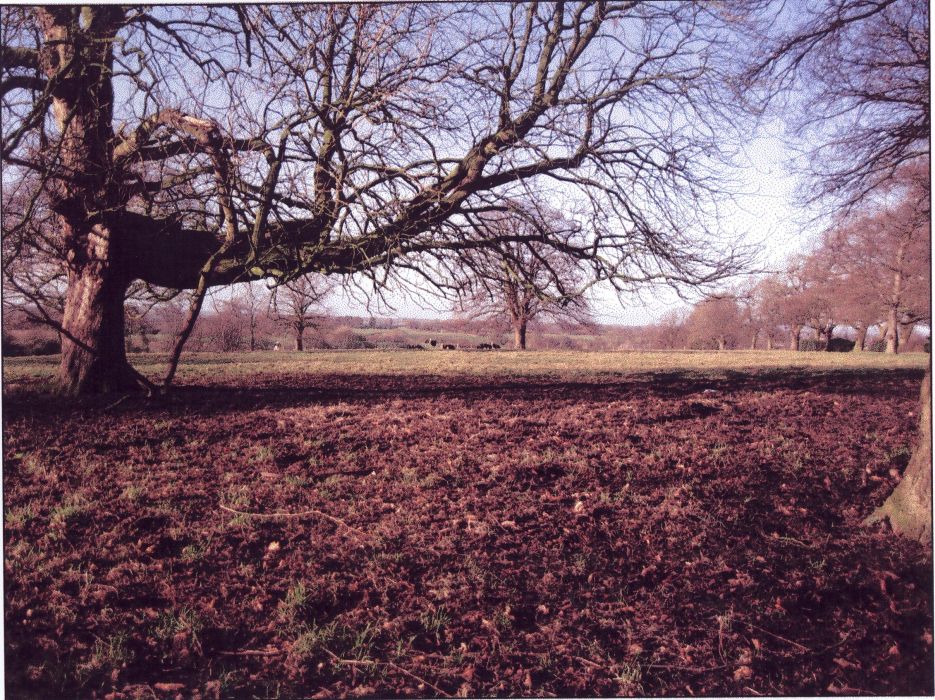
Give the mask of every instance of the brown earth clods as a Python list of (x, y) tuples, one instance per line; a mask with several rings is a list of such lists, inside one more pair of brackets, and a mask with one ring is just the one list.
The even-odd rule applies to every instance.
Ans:
[(6, 690), (8, 697), (205, 697), (456, 696), (933, 694), (932, 563), (927, 550), (860, 522), (892, 490), (906, 464), (918, 417), (919, 371), (746, 376), (716, 381), (673, 375), (592, 382), (396, 377), (257, 378), (253, 388), (189, 387), (166, 399), (64, 404), (45, 398), (8, 396), (4, 408)]

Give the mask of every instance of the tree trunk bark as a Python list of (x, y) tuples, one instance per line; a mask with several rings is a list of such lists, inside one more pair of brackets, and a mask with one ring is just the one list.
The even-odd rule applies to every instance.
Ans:
[(526, 349), (526, 336), (527, 324), (525, 320), (523, 320), (514, 322), (514, 345), (515, 349), (524, 350)]
[(718, 337), (717, 340), (717, 347), (718, 351), (724, 351), (726, 348), (726, 340), (722, 337)]
[(893, 531), (901, 535), (917, 540), (931, 549), (932, 533), (932, 514), (931, 393), (931, 372), (927, 370), (922, 387), (922, 403), (918, 441), (902, 480), (880, 508), (879, 508), (864, 521), (867, 526), (887, 518)]
[(835, 326), (829, 323), (824, 329), (822, 333), (825, 339), (825, 351), (831, 351), (831, 342)]
[(138, 391), (144, 388), (152, 389), (152, 385), (131, 367), (127, 360), (125, 342), (124, 298), (128, 284), (124, 277), (95, 260), (76, 270), (70, 270), (62, 328), (62, 355), (59, 371), (59, 391), (66, 395), (80, 395), (104, 393), (115, 391)]
[(886, 326), (886, 333), (885, 337), (886, 341), (885, 352), (891, 354), (897, 354), (899, 346), (897, 309), (895, 306), (891, 306), (888, 312), (888, 318)]
[(771, 334), (767, 332), (766, 341), (766, 350), (769, 351), (773, 350), (773, 339)]
[(752, 337), (750, 349), (755, 351), (757, 344), (757, 342), (759, 334), (759, 329), (758, 329), (753, 332)]
[(898, 354), (899, 345), (898, 322), (898, 313), (902, 297), (903, 271), (902, 271), (905, 254), (905, 244), (901, 243), (898, 248), (888, 312), (885, 353)]
[(899, 347), (908, 348), (911, 337), (916, 323), (909, 323), (907, 324), (899, 324)]
[(60, 134), (54, 153), (59, 163), (50, 170), (46, 188), (50, 198), (50, 209), (58, 215), (62, 241), (67, 251), (68, 283), (61, 329), (62, 351), (58, 380), (61, 394), (80, 395), (119, 391), (153, 390), (153, 385), (131, 368), (126, 358), (124, 300), (130, 279), (115, 253), (116, 235), (125, 232), (112, 229), (113, 214), (124, 207), (113, 168), (113, 38), (126, 13), (116, 6), (84, 9), (80, 23), (64, 8), (38, 8), (35, 15), (46, 42), (38, 67), (48, 76), (53, 119)]
[(866, 336), (868, 331), (867, 327), (862, 324), (855, 325), (856, 335), (855, 344), (853, 350), (855, 352), (863, 352), (865, 349)]
[(799, 349), (801, 330), (802, 332), (802, 326), (798, 325), (793, 325), (791, 329), (790, 338), (790, 345), (789, 349), (793, 351), (798, 351)]
[(304, 350), (303, 338), (304, 334), (304, 328), (296, 329), (295, 338), (295, 349), (298, 353)]

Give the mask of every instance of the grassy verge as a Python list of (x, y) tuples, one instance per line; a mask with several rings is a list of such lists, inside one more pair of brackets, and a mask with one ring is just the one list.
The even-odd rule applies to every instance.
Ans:
[[(189, 353), (184, 356), (178, 374), (178, 384), (236, 380), (263, 374), (301, 376), (325, 374), (349, 374), (453, 376), (464, 375), (533, 377), (594, 378), (658, 372), (685, 372), (715, 374), (735, 371), (748, 372), (787, 370), (852, 370), (923, 369), (929, 364), (930, 356), (922, 353), (910, 353), (893, 356), (877, 353), (845, 353), (766, 351), (699, 352), (693, 351), (636, 352), (530, 351), (525, 352), (505, 351), (486, 352), (470, 351), (349, 350), (343, 351), (229, 353)], [(3, 378), (7, 388), (32, 388), (41, 390), (50, 386), (58, 365), (58, 356), (4, 358)], [(164, 359), (160, 354), (131, 354), (131, 362), (146, 375), (158, 379), (164, 370)]]

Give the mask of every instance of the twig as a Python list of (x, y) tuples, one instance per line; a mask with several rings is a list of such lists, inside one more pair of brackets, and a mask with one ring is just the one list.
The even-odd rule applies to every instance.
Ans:
[[(698, 673), (724, 669), (737, 665), (733, 663), (727, 663), (710, 667), (700, 667), (682, 666), (650, 663), (652, 664), (646, 664), (646, 667), (680, 671), (693, 672)], [(589, 659), (578, 656), (573, 656), (573, 658), (591, 667), (604, 670), (606, 666), (597, 663)]]
[(738, 618), (738, 621), (752, 628), (753, 628), (782, 641), (797, 647), (807, 652), (812, 653), (811, 649), (799, 643), (781, 636), (747, 621)]
[(604, 669), (604, 666), (588, 659), (583, 657), (577, 656), (573, 656), (573, 658), (585, 664), (594, 668), (600, 669)]
[(348, 665), (383, 666), (387, 666), (392, 668), (431, 688), (444, 697), (451, 698), (452, 696), (425, 679), (392, 662), (380, 662), (369, 660), (362, 660), (342, 659), (326, 648), (323, 650), (337, 663)]
[(130, 394), (126, 394), (116, 401), (107, 406), (103, 410), (104, 412), (108, 411), (114, 408), (123, 402), (127, 399), (130, 398)]
[(849, 633), (844, 633), (844, 637), (839, 641), (824, 648), (819, 650), (816, 654), (822, 654), (830, 650), (840, 646), (846, 642), (849, 638)]
[(691, 672), (700, 673), (718, 670), (722, 670), (737, 665), (732, 663), (705, 667), (698, 667), (682, 666), (662, 664), (646, 664), (646, 667), (651, 668), (657, 668), (666, 670), (670, 670)]
[(296, 513), (284, 512), (262, 513), (240, 511), (221, 504), (218, 505), (221, 509), (238, 515), (262, 518), (289, 517), (298, 517), (317, 516), (326, 519), (347, 529), (357, 534), (365, 539), (369, 539), (365, 533), (349, 525), (340, 519), (318, 510), (314, 509)]
[(260, 656), (264, 657), (281, 655), (286, 652), (279, 650), (240, 650), (238, 651), (217, 651), (218, 655), (223, 656)]

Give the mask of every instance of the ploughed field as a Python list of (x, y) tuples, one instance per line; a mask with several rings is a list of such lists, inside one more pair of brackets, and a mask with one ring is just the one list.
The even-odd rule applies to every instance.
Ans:
[(890, 369), (879, 359), (811, 359), (812, 366), (791, 367), (800, 355), (771, 353), (758, 370), (754, 353), (739, 353), (736, 361), (685, 354), (680, 365), (646, 354), (595, 358), (582, 353), (414, 353), (373, 354), (263, 358), (196, 358), (183, 367), (184, 386), (167, 398), (61, 402), (36, 390), (49, 366), (38, 360), (6, 363), (4, 482), (6, 689), (8, 697), (212, 697), (928, 694), (932, 694), (932, 558), (920, 546), (860, 522), (893, 489), (908, 461), (925, 356), (903, 357)]

